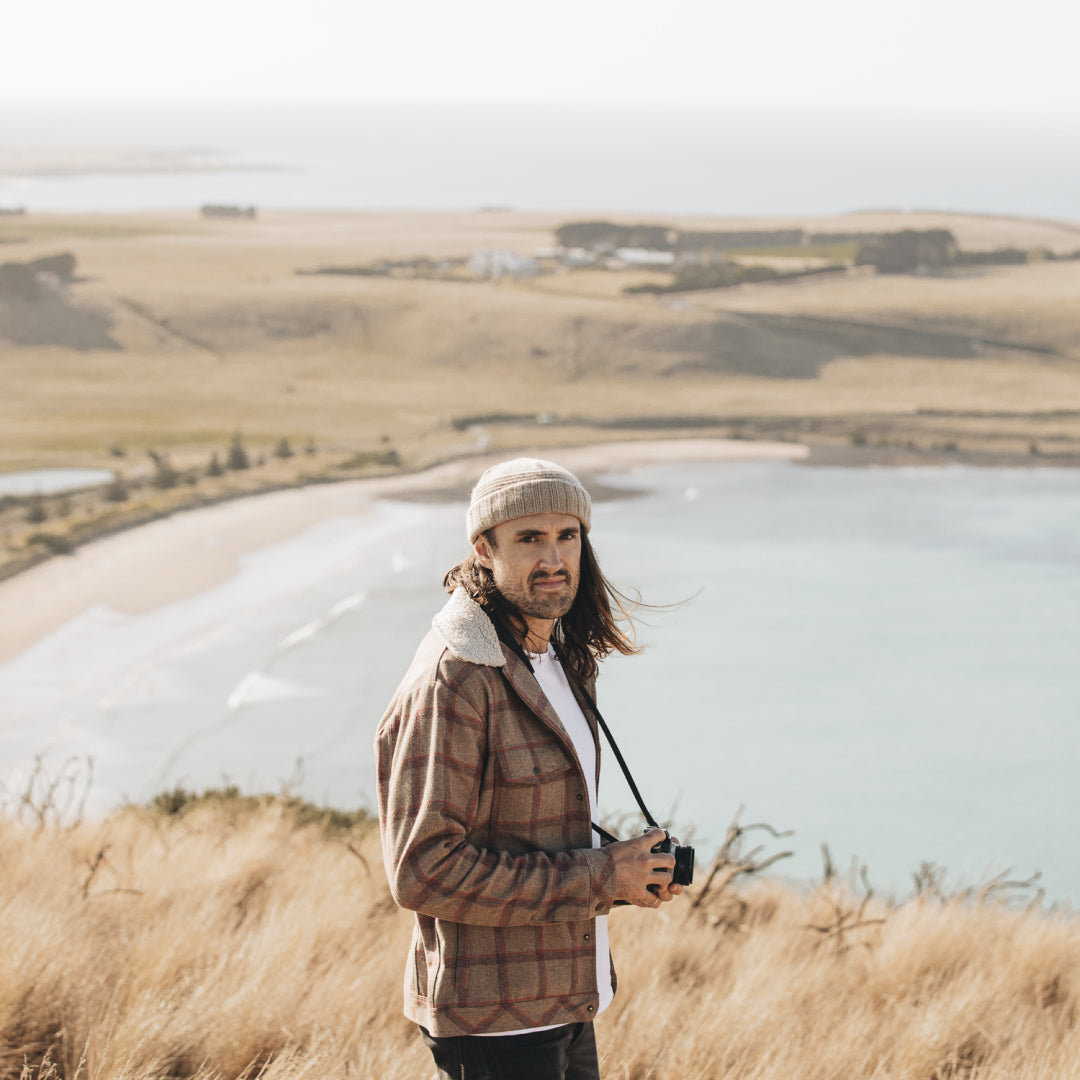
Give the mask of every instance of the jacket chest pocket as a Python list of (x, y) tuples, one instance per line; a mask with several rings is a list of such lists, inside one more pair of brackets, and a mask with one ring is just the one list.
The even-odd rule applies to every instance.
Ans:
[(556, 742), (545, 742), (534, 745), (524, 744), (502, 746), (496, 752), (498, 767), (506, 784), (541, 785), (554, 781), (562, 783), (567, 780), (567, 774), (575, 767), (568, 751)]
[(492, 792), (486, 846), (514, 852), (535, 850), (562, 851), (585, 844), (574, 843), (576, 826), (580, 832), (582, 824), (575, 812), (580, 805), (574, 798), (574, 792), (584, 787), (577, 779), (576, 763), (570, 752), (553, 739), (529, 743), (510, 743), (495, 751), (495, 766), (498, 778)]

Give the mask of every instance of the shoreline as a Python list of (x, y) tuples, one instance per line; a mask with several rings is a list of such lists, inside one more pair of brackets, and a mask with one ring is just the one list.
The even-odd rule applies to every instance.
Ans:
[(489, 465), (514, 456), (531, 454), (557, 459), (582, 477), (598, 501), (628, 491), (608, 492), (596, 474), (647, 465), (784, 459), (806, 467), (855, 468), (928, 468), (954, 466), (977, 468), (1080, 468), (1080, 457), (976, 454), (814, 442), (805, 443), (685, 436), (553, 446), (518, 447), (453, 456), (409, 471), (339, 478), (319, 476), (297, 483), (231, 493), (118, 524), (112, 521), (80, 538), (69, 552), (43, 552), (33, 561), (9, 567), (0, 580), (0, 598), (22, 614), (18, 622), (0, 626), (0, 666), (91, 607), (101, 604), (121, 614), (143, 613), (222, 583), (235, 573), (243, 556), (287, 539), (331, 518), (370, 511), (378, 499), (424, 502), (466, 501), (477, 476)]
[[(179, 509), (164, 517), (90, 539), (66, 555), (51, 557), (0, 581), (0, 600), (22, 615), (0, 627), (0, 665), (10, 660), (92, 607), (103, 606), (122, 614), (145, 613), (213, 587), (234, 576), (243, 557), (297, 535), (322, 522), (345, 515), (370, 513), (379, 498), (403, 498), (421, 501), (466, 499), (477, 477), (489, 465), (528, 450), (504, 450), (443, 461), (416, 472), (330, 482), (317, 482), (283, 490), (239, 495), (207, 506)], [(552, 456), (583, 477), (642, 465), (763, 460), (806, 461), (811, 452), (802, 444), (694, 438), (605, 443), (533, 451), (539, 456)]]
[[(236, 487), (233, 473), (216, 492), (175, 487), (135, 502), (106, 504), (107, 510), (80, 514), (71, 522), (49, 520), (40, 525), (20, 524), (9, 516), (11, 506), (18, 513), (28, 497), (16, 494), (0, 495), (0, 529), (6, 530), (8, 548), (0, 551), (0, 585), (25, 574), (61, 555), (69, 556), (89, 544), (183, 514), (271, 494), (360, 482), (405, 487), (423, 500), (451, 496), (434, 491), (419, 493), (411, 477), (469, 461), (496, 460), (520, 453), (573, 455), (584, 472), (650, 461), (702, 460), (702, 446), (721, 445), (720, 460), (781, 454), (810, 467), (871, 468), (940, 467), (954, 465), (976, 468), (1080, 468), (1080, 453), (1043, 452), (1032, 443), (1027, 452), (962, 449), (954, 442), (924, 446), (892, 444), (873, 440), (801, 438), (796, 425), (763, 425), (764, 430), (743, 434), (712, 434), (706, 429), (688, 427), (662, 435), (650, 432), (637, 439), (573, 441), (562, 447), (557, 443), (524, 443), (514, 438), (500, 440), (500, 451), (442, 448), (420, 464), (380, 471), (387, 463), (378, 461), (379, 454), (362, 454), (361, 467), (350, 469), (332, 456), (315, 471), (257, 477), (253, 471), (249, 482)], [(44, 498), (60, 506), (72, 499), (100, 495), (109, 484), (94, 485), (44, 493)], [(595, 428), (580, 432), (586, 436), (600, 434)], [(452, 497), (468, 498), (467, 488)]]

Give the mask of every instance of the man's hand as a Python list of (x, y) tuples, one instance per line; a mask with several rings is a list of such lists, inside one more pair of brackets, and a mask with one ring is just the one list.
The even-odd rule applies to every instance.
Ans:
[[(613, 855), (616, 874), (616, 899), (628, 901), (638, 906), (655, 908), (682, 892), (682, 886), (670, 884), (675, 861), (671, 853), (652, 853), (650, 849), (665, 838), (661, 829), (653, 829), (639, 837), (606, 845), (606, 850)], [(648, 889), (651, 884), (657, 887), (655, 892)]]

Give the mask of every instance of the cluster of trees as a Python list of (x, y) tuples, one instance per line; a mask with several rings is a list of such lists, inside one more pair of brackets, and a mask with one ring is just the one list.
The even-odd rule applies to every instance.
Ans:
[(670, 293), (731, 287), (743, 284), (804, 277), (816, 275), (843, 272), (844, 266), (827, 266), (789, 272), (784, 272), (762, 265), (743, 265), (732, 260), (701, 265), (689, 265), (679, 268), (674, 274), (670, 283), (665, 284), (647, 283), (628, 287), (624, 290), (627, 294), (642, 293)]
[(692, 230), (678, 232), (672, 248), (677, 251), (712, 251), (728, 248), (781, 247), (801, 246), (807, 237), (803, 229), (794, 229), (707, 231)]
[(778, 271), (764, 266), (743, 266), (735, 262), (722, 262), (705, 265), (685, 266), (676, 271), (671, 282), (667, 284), (645, 283), (625, 288), (625, 293), (665, 293), (729, 287), (746, 283), (768, 281), (781, 276)]
[(678, 252), (715, 250), (727, 247), (761, 247), (798, 245), (804, 243), (805, 231), (799, 228), (790, 229), (715, 231), (679, 230), (664, 225), (646, 224), (621, 225), (606, 221), (585, 221), (563, 224), (555, 230), (556, 240), (561, 247), (593, 249), (603, 244), (615, 248), (642, 248), (653, 250)]
[(848, 231), (821, 231), (810, 234), (809, 239), (810, 244), (825, 244), (858, 243), (876, 238), (881, 234), (877, 232), (858, 231), (854, 232)]
[[(682, 253), (754, 248), (796, 248), (808, 245), (857, 244), (855, 265), (872, 265), (882, 274), (934, 273), (954, 266), (1016, 265), (1040, 259), (1080, 259), (1080, 250), (1062, 255), (1046, 249), (1033, 251), (1012, 247), (986, 251), (962, 251), (951, 229), (909, 229), (886, 233), (848, 232), (807, 232), (801, 228), (765, 230), (717, 231), (680, 230), (653, 224), (621, 225), (606, 221), (583, 221), (563, 224), (554, 231), (560, 246), (593, 249), (604, 245), (614, 248), (630, 247)], [(760, 268), (743, 268), (731, 262), (679, 268), (670, 287), (644, 286), (629, 291), (671, 291), (722, 286), (769, 279), (780, 274)]]
[[(220, 477), (229, 471), (244, 471), (255, 465), (265, 464), (265, 456), (260, 456), (253, 460), (244, 444), (241, 432), (236, 432), (227, 451), (223, 462), (216, 451), (212, 453), (204, 474), (209, 477)], [(166, 455), (152, 449), (147, 452), (156, 469), (152, 481), (155, 486), (162, 489), (172, 488), (181, 483), (195, 484), (200, 476), (198, 470), (189, 470), (182, 472), (174, 468)], [(282, 460), (294, 457), (296, 452), (292, 447), (287, 437), (282, 437), (274, 447), (271, 455)], [(314, 454), (317, 450), (312, 438), (304, 449), (307, 454)]]
[(861, 242), (856, 258), (856, 265), (873, 265), (881, 273), (931, 273), (953, 266), (1019, 265), (1042, 259), (1048, 260), (1080, 258), (1080, 250), (1060, 255), (1047, 249), (1028, 250), (1012, 247), (990, 250), (962, 251), (952, 231), (944, 229), (906, 230), (867, 237)]
[(666, 226), (646, 224), (620, 225), (605, 221), (582, 221), (563, 224), (554, 230), (557, 243), (564, 248), (582, 248), (591, 249), (601, 245), (609, 245), (613, 247), (643, 248), (651, 250), (671, 250), (673, 241), (679, 232)]
[(958, 265), (1015, 265), (1038, 261), (1059, 261), (1080, 260), (1080, 248), (1070, 252), (1059, 253), (1049, 249), (1040, 249), (1026, 250), (1011, 247), (989, 251), (960, 252), (956, 260)]
[[(206, 502), (225, 493), (217, 484), (209, 494), (199, 494), (200, 486), (207, 477), (216, 478), (267, 465), (271, 459), (287, 460), (301, 454), (314, 455), (320, 451), (312, 437), (296, 448), (285, 435), (265, 451), (249, 451), (240, 432), (236, 432), (225, 452), (212, 452), (206, 466), (176, 467), (167, 453), (150, 448), (145, 451), (153, 467), (147, 475), (126, 475), (118, 469), (106, 484), (71, 493), (0, 496), (0, 511), (10, 525), (18, 528), (12, 560), (0, 568), (0, 577), (38, 560), (42, 547), (52, 554), (69, 554), (79, 544), (113, 529), (118, 519), (129, 525), (154, 519), (164, 507), (174, 509)], [(377, 448), (361, 451), (348, 460), (334, 462), (333, 469), (343, 471), (373, 467), (400, 468), (402, 459), (385, 434)], [(124, 504), (151, 488), (173, 493), (162, 502), (137, 501), (117, 518), (113, 504)], [(248, 491), (266, 490), (283, 480), (280, 471), (243, 486)], [(109, 448), (114, 458), (127, 459), (128, 451), (118, 443)], [(304, 472), (288, 471), (284, 475), (287, 484), (306, 479)], [(314, 476), (330, 476), (324, 465)], [(32, 528), (24, 531), (17, 523), (20, 519)]]
[(907, 230), (891, 233), (881, 234), (862, 242), (856, 256), (856, 265), (872, 265), (881, 273), (928, 273), (954, 264), (960, 248), (952, 232), (945, 229)]

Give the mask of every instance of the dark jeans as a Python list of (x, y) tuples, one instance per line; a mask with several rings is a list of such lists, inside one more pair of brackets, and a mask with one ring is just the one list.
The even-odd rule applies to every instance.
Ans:
[(599, 1080), (598, 1061), (593, 1023), (587, 1022), (560, 1026), (553, 1029), (516, 1035), (490, 1037), (480, 1036), (433, 1037), (421, 1026), (420, 1031), (435, 1060), (439, 1077), (445, 1080)]

